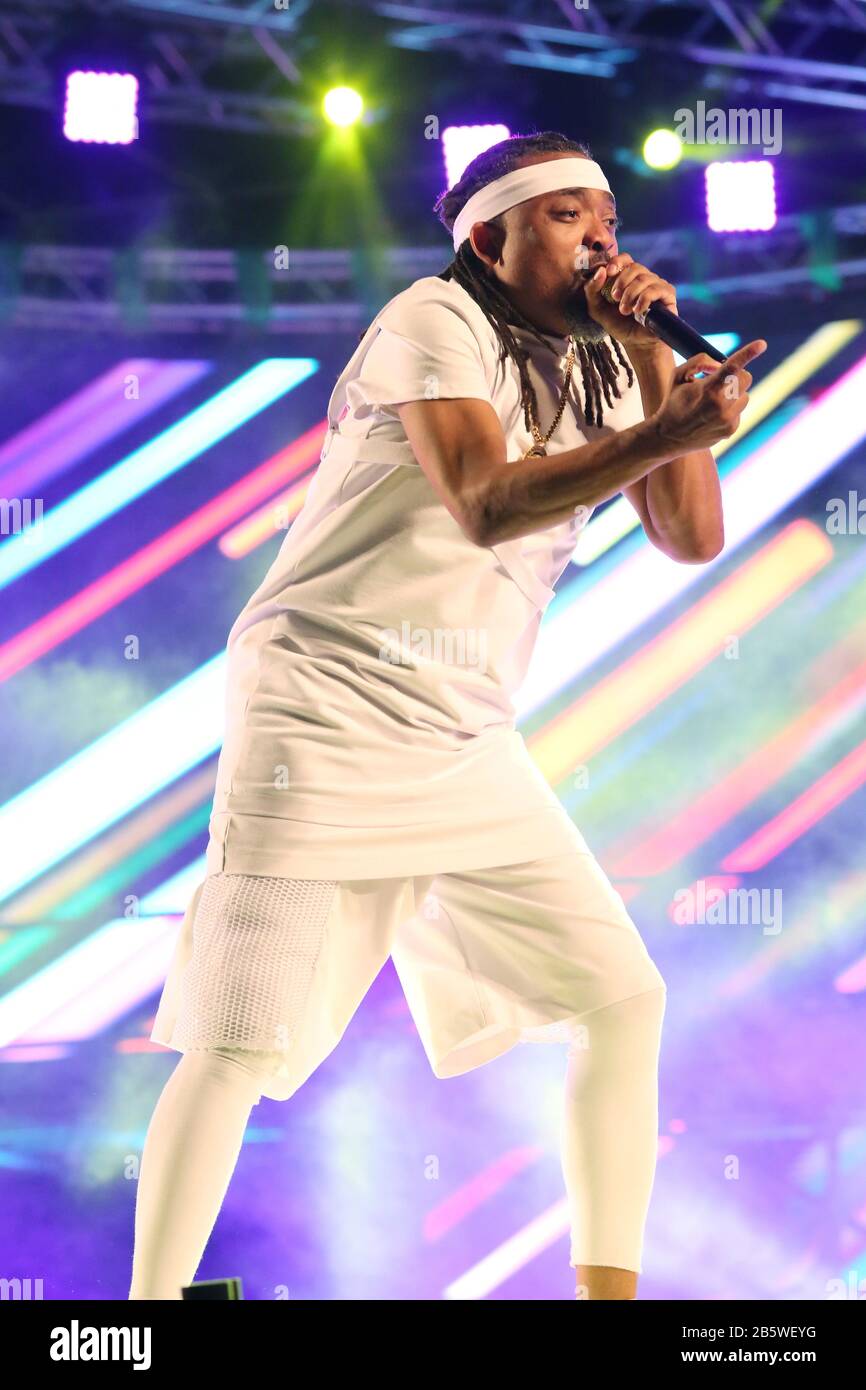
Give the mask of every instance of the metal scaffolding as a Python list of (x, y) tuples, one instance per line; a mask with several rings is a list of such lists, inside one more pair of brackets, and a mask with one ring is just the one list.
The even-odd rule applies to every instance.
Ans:
[[(354, 7), (380, 19), (385, 41), (401, 49), (455, 51), (467, 59), (612, 79), (654, 59), (673, 58), (694, 69), (703, 88), (758, 97), (763, 105), (779, 100), (866, 110), (866, 8), (861, 0), (823, 0), (816, 6), (802, 0), (762, 3), (757, 0), (568, 0), (390, 0), (353, 0)], [(92, 15), (95, 34), (107, 24), (129, 39), (130, 60), (135, 53), (151, 120), (262, 133), (309, 133), (316, 117), (294, 92), (311, 39), (304, 22), (312, 10), (309, 0), (79, 0), (73, 10), (80, 31)], [(52, 109), (56, 99), (55, 56), (69, 36), (70, 8), (66, 0), (0, 0), (0, 103)], [(244, 72), (244, 86), (232, 86), (226, 74)]]
[[(299, 63), (308, 45), (301, 24), (312, 0), (153, 0), (76, 0), (75, 12), (78, 42), (92, 16), (95, 41), (107, 31), (116, 37), (115, 50), (127, 52), (129, 64), (139, 75), (149, 120), (265, 134), (309, 134), (318, 129), (315, 113), (291, 91), (300, 78)], [(63, 0), (0, 0), (0, 103), (53, 110), (57, 100), (58, 59), (68, 50), (70, 6)], [(227, 86), (226, 73), (234, 69), (245, 74), (244, 86)]]
[(410, 49), (450, 48), (463, 53), (464, 57), (613, 79), (633, 65), (658, 57), (672, 58), (703, 70), (702, 84), (761, 96), (762, 104), (777, 99), (866, 110), (866, 8), (856, 0), (825, 0), (814, 6), (795, 0), (766, 4), (750, 0), (566, 0), (469, 0), (467, 7), (447, 0), (373, 0), (372, 9), (393, 23), (389, 42)]
[[(364, 327), (381, 304), (420, 276), (438, 274), (451, 259), (451, 247), (444, 242), (441, 246), (385, 249), (373, 268), (362, 252), (305, 250), (271, 251), (138, 248), (124, 249), (0, 244), (0, 316), (7, 327), (218, 334), (357, 331)], [(684, 314), (689, 304), (713, 306), (735, 295), (739, 304), (790, 298), (823, 300), (841, 291), (866, 289), (866, 258), (862, 257), (866, 220), (866, 203), (781, 219), (770, 232), (720, 234), (683, 228), (632, 235), (623, 249), (673, 283)]]

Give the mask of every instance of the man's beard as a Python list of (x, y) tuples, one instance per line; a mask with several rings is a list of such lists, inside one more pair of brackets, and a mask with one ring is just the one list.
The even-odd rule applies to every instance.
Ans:
[(590, 343), (602, 341), (607, 335), (607, 330), (588, 313), (584, 290), (581, 288), (574, 291), (565, 304), (563, 312), (569, 326), (569, 332), (579, 341)]

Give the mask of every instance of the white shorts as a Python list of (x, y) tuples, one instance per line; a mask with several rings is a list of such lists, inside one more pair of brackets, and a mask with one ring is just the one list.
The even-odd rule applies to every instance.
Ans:
[(567, 1041), (581, 1015), (665, 984), (623, 902), (591, 852), (571, 852), (523, 863), (422, 877), (349, 880), (304, 880), (224, 873), (209, 874), (196, 889), (185, 914), (150, 1039), (180, 1052), (230, 1047), (263, 1053), (271, 1072), (262, 1094), (277, 1100), (289, 1099), (335, 1047), (390, 954), (433, 1073), (440, 1078), (462, 1074), (504, 1053), (517, 1042)]

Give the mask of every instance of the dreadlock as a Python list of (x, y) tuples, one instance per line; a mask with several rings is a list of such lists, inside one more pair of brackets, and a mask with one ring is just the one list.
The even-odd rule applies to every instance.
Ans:
[[(493, 326), (500, 344), (500, 362), (510, 356), (518, 368), (526, 430), (531, 431), (530, 406), (539, 419), (536, 394), (527, 369), (528, 352), (520, 348), (509, 324), (517, 324), (550, 350), (556, 350), (505, 295), (495, 277), (473, 251), (467, 238), (438, 278), (456, 281), (475, 299)], [(529, 135), (512, 137), (491, 147), (470, 162), (459, 181), (439, 197), (433, 209), (450, 232), (458, 215), (471, 196), (481, 188), (515, 169), (519, 158), (530, 153), (573, 152), (592, 157), (589, 147), (557, 132), (542, 132)], [(584, 394), (584, 413), (588, 425), (602, 426), (602, 393), (608, 406), (613, 407), (612, 393), (619, 398), (617, 365), (611, 353), (611, 345), (620, 365), (625, 367), (629, 387), (634, 381), (633, 371), (618, 342), (609, 336), (608, 342), (578, 342), (578, 351)], [(502, 227), (501, 214), (490, 221)]]

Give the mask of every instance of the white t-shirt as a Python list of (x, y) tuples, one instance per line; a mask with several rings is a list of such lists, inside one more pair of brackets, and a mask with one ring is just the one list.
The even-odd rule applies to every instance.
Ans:
[[(438, 497), (410, 448), (395, 406), (410, 399), (475, 397), (491, 403), (503, 426), (509, 461), (520, 458), (533, 441), (525, 428), (516, 363), (499, 360), (499, 341), (475, 299), (455, 282), (424, 276), (391, 300), (378, 314), (334, 387), (322, 456), (303, 505), (265, 578), (239, 615), (229, 634), (226, 732), (218, 769), (207, 861), (210, 869), (311, 878), (376, 878), (495, 866), (588, 847), (533, 761), (516, 726), (512, 698), (526, 671), (545, 609), (587, 517), (487, 548), (470, 542)], [(619, 392), (600, 429), (585, 425), (579, 367), (574, 369), (571, 396), (547, 452), (567, 450), (644, 419), (639, 389), (620, 368)], [(556, 355), (516, 327), (517, 341), (528, 348), (542, 434), (555, 416), (569, 340), (551, 336)]]

